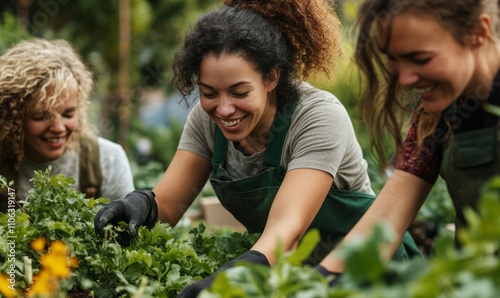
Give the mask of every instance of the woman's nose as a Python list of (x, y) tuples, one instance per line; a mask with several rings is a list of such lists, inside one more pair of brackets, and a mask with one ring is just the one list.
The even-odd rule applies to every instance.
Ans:
[(398, 83), (403, 87), (410, 87), (412, 86), (418, 81), (419, 77), (418, 75), (412, 68), (408, 67), (399, 67), (398, 70)]
[(50, 127), (50, 130), (56, 132), (60, 132), (65, 131), (65, 127), (63, 118), (61, 115), (57, 114), (58, 115), (55, 115), (52, 121), (52, 123)]
[(227, 117), (233, 114), (234, 113), (236, 109), (232, 101), (232, 100), (225, 96), (221, 96), (217, 108), (217, 113), (222, 117)]

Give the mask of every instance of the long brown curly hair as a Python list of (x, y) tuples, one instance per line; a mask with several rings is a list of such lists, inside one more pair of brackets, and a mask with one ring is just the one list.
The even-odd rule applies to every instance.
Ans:
[[(71, 80), (75, 80), (78, 86), (78, 111), (79, 121), (77, 129), (73, 132), (68, 142), (68, 148), (73, 151), (78, 145), (78, 141), (81, 136), (94, 134), (94, 130), (88, 122), (87, 113), (89, 97), (93, 87), (93, 80), (92, 75), (77, 52), (66, 40), (47, 40), (35, 38), (35, 39), (21, 41), (0, 56), (0, 160), (13, 159), (16, 165), (23, 159), (24, 137), (24, 122), (28, 114), (34, 110), (41, 109), (51, 111), (59, 105), (58, 98)], [(48, 86), (52, 92), (47, 93)]]
[(363, 89), (359, 103), (361, 112), (372, 137), (372, 144), (382, 164), (387, 161), (385, 156), (386, 144), (385, 140), (386, 132), (395, 142), (397, 152), (403, 144), (402, 131), (407, 113), (411, 109), (415, 110), (412, 117), (417, 120), (417, 139), (420, 149), (423, 150), (423, 141), (433, 133), (440, 120), (440, 115), (428, 113), (423, 109), (421, 103), (417, 103), (417, 96), (401, 87), (398, 83), (398, 78), (389, 72), (385, 55), (381, 50), (377, 42), (378, 33), (376, 29), (377, 23), (384, 21), (390, 23), (394, 16), (408, 11), (423, 13), (435, 17), (438, 22), (452, 34), (458, 43), (464, 44), (465, 38), (474, 32), (481, 14), (486, 13), (490, 15), (492, 22), (492, 37), (498, 37), (500, 29), (498, 0), (421, 0), (417, 1), (409, 0), (365, 0), (360, 7), (357, 17), (357, 23), (359, 30), (356, 46), (355, 59), (363, 75), (366, 85)]
[(278, 85), (275, 90), (278, 108), (298, 99), (298, 83), (314, 73), (323, 73), (329, 76), (343, 56), (342, 40), (340, 31), (341, 25), (331, 1), (323, 0), (222, 0), (224, 5), (201, 16), (193, 27), (186, 35), (183, 47), (176, 54), (173, 61), (174, 77), (173, 82), (185, 99), (194, 90), (201, 60), (208, 54), (220, 55), (224, 53), (239, 55), (249, 61), (267, 80), (273, 69), (277, 68), (281, 71)]

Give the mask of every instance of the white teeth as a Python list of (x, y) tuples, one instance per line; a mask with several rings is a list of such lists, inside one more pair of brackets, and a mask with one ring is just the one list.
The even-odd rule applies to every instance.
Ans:
[(231, 127), (237, 125), (239, 122), (240, 124), (241, 119), (239, 119), (231, 121), (225, 121), (221, 119), (221, 122), (225, 125), (223, 126)]
[(62, 140), (62, 139), (63, 138), (46, 138), (46, 140), (50, 143), (55, 143), (53, 144), (58, 143)]
[(421, 88), (412, 88), (418, 93), (424, 93), (428, 92), (432, 90), (433, 86), (427, 86), (429, 87)]

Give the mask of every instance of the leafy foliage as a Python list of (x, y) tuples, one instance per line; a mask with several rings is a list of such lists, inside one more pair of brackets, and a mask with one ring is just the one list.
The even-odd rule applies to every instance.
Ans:
[(13, 45), (21, 40), (30, 37), (29, 33), (22, 27), (20, 22), (19, 22), (18, 18), (8, 11), (4, 11), (1, 15), (0, 20), (0, 53), (2, 53)]
[[(372, 297), (397, 298), (406, 297), (417, 298), (440, 297), (471, 297), (492, 298), (500, 296), (500, 261), (499, 257), (500, 245), (500, 177), (496, 177), (486, 188), (478, 207), (478, 212), (468, 209), (466, 213), (469, 224), (467, 228), (459, 231), (459, 237), (463, 245), (460, 250), (454, 247), (453, 238), (450, 232), (441, 234), (436, 245), (436, 255), (430, 258), (415, 258), (407, 262), (382, 262), (380, 246), (392, 238), (392, 231), (380, 224), (369, 237), (355, 241), (344, 247), (340, 253), (345, 261), (345, 271), (336, 287), (329, 288), (325, 279), (311, 268), (301, 266), (287, 261), (287, 255), (281, 255), (276, 265), (272, 268), (249, 264), (243, 267), (236, 267), (219, 276), (211, 288), (201, 293), (203, 298), (226, 297)], [(302, 241), (301, 245), (306, 245), (313, 240)], [(305, 260), (306, 254), (300, 257)]]
[[(26, 256), (33, 260), (34, 275), (40, 270), (40, 255), (28, 248), (32, 240), (43, 237), (50, 241), (62, 240), (66, 243), (71, 256), (79, 259), (79, 267), (73, 271), (72, 277), (61, 284), (61, 292), (77, 288), (91, 292), (97, 297), (174, 297), (187, 283), (206, 277), (226, 262), (250, 248), (259, 236), (232, 232), (217, 233), (207, 236), (203, 225), (194, 228), (174, 229), (164, 224), (158, 224), (151, 230), (141, 227), (138, 236), (129, 247), (123, 248), (113, 240), (119, 228), (108, 227), (105, 239), (100, 242), (93, 233), (93, 220), (96, 212), (108, 199), (85, 199), (82, 194), (70, 187), (75, 180), (59, 175), (50, 176), (50, 169), (44, 172), (37, 172), (33, 181), (35, 186), (24, 204), (24, 211), (17, 210), (15, 220), (16, 258), (15, 262), (17, 285), (21, 290), (29, 287), (21, 256)], [(463, 245), (458, 251), (453, 244), (453, 236), (449, 233), (442, 233), (437, 241), (435, 255), (430, 258), (417, 258), (405, 263), (382, 261), (380, 246), (392, 238), (392, 231), (380, 224), (369, 237), (355, 241), (344, 247), (339, 255), (345, 259), (345, 271), (336, 287), (330, 288), (326, 279), (312, 268), (300, 265), (309, 255), (319, 239), (319, 234), (314, 230), (305, 235), (297, 250), (285, 253), (277, 249), (277, 263), (271, 268), (259, 265), (243, 263), (218, 276), (211, 288), (201, 293), (201, 297), (419, 297), (497, 297), (500, 292), (500, 263), (498, 255), (500, 244), (500, 176), (486, 187), (477, 212), (470, 209), (465, 212), (470, 226), (457, 233)], [(6, 226), (0, 226), (0, 251), (6, 254), (9, 249), (6, 239), (8, 231)], [(5, 271), (10, 265), (6, 262), (0, 266), (0, 270)], [(0, 214), (0, 220), (7, 222), (7, 214)], [(0, 182), (4, 187), (8, 184), (2, 176)]]
[[(140, 297), (172, 297), (186, 285), (194, 280), (208, 276), (224, 263), (248, 250), (257, 239), (257, 235), (250, 235), (246, 233), (216, 233), (207, 236), (203, 225), (193, 228), (175, 229), (166, 224), (158, 224), (151, 230), (141, 227), (136, 238), (132, 241), (130, 247), (123, 248), (113, 240), (120, 229), (109, 226), (104, 240), (99, 240), (94, 233), (93, 221), (96, 213), (108, 200), (104, 198), (94, 199), (85, 199), (84, 195), (72, 188), (74, 179), (58, 175), (50, 176), (50, 168), (44, 172), (38, 171), (33, 179), (34, 186), (24, 204), (24, 211), (16, 210), (15, 234), (16, 238), (16, 268), (17, 286), (21, 289), (29, 288), (21, 256), (27, 256), (33, 260), (34, 273), (40, 269), (39, 255), (28, 248), (32, 240), (43, 237), (49, 241), (62, 240), (66, 244), (71, 256), (79, 259), (79, 267), (73, 271), (72, 276), (61, 285), (61, 291), (68, 291), (75, 288), (92, 292), (97, 297), (115, 297), (140, 294)], [(0, 252), (8, 253), (8, 244), (5, 240), (8, 232), (7, 227), (0, 225)], [(0, 221), (7, 222), (8, 214), (0, 213)], [(6, 262), (0, 265), (2, 273), (10, 265)], [(1, 185), (6, 186), (5, 178)]]

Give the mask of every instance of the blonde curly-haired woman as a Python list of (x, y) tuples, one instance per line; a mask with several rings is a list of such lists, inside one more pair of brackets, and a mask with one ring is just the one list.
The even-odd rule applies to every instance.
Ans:
[[(134, 189), (130, 165), (122, 146), (97, 136), (88, 121), (87, 113), (89, 98), (93, 85), (92, 75), (85, 65), (77, 51), (65, 40), (53, 40), (33, 39), (20, 42), (0, 55), (0, 175), (14, 181), (17, 201), (27, 198), (28, 191), (32, 186), (30, 180), (34, 175), (34, 171), (44, 170), (50, 165), (52, 174), (63, 174), (76, 180), (74, 187), (90, 197), (102, 196), (112, 200), (123, 196)], [(0, 211), (5, 211), (6, 201), (2, 196)]]

